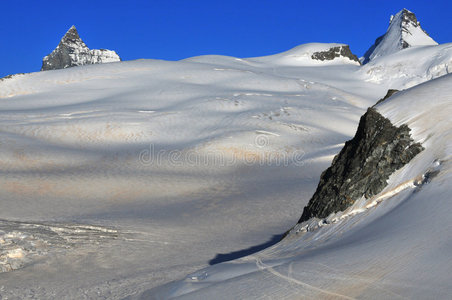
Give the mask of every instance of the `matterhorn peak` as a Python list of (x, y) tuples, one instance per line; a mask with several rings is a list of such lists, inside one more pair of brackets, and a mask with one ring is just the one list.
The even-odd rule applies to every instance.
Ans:
[(107, 50), (103, 49), (99, 50), (96, 49), (90, 50), (80, 37), (76, 28), (73, 24), (63, 37), (54, 51), (43, 59), (43, 62), (41, 70), (43, 71), (47, 70), (62, 69), (70, 67), (83, 65), (113, 62), (120, 61), (120, 58), (115, 51)]
[(394, 53), (406, 48), (419, 46), (434, 45), (438, 45), (421, 27), (414, 13), (404, 8), (394, 16), (391, 16), (389, 26), (385, 34), (376, 39), (375, 43), (367, 51), (361, 59), (362, 63), (364, 64), (376, 58)]

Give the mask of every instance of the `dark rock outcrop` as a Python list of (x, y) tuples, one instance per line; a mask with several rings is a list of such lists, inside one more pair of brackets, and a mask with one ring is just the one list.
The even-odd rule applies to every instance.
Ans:
[(396, 127), (386, 118), (381, 115), (375, 108), (369, 108), (367, 112), (362, 116), (355, 137), (351, 140), (346, 142), (342, 150), (334, 159), (331, 166), (322, 173), (319, 184), (315, 193), (304, 210), (299, 223), (307, 220), (313, 217), (324, 218), (335, 212), (343, 211), (363, 196), (369, 198), (381, 192), (387, 184), (387, 180), (392, 173), (406, 164), (423, 149), (422, 145), (413, 141), (409, 134), (410, 128), (406, 125)]
[(49, 70), (62, 69), (70, 67), (83, 65), (113, 62), (120, 61), (120, 57), (114, 51), (102, 49), (98, 50), (96, 49), (90, 50), (82, 40), (79, 35), (74, 25), (72, 26), (63, 37), (55, 50), (43, 59), (41, 71)]
[(360, 65), (360, 62), (357, 56), (352, 53), (348, 45), (343, 45), (345, 46), (341, 46), (333, 47), (331, 48), (326, 51), (316, 52), (312, 54), (311, 58), (317, 60), (325, 61), (326, 60), (333, 60), (336, 58), (341, 57), (345, 57), (350, 59), (350, 60), (358, 62)]

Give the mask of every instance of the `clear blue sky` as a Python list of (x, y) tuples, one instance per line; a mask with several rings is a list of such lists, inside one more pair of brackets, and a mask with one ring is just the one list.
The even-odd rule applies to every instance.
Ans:
[(14, 73), (39, 71), (43, 57), (52, 51), (71, 25), (75, 24), (81, 37), (90, 48), (105, 48), (114, 50), (125, 60), (148, 58), (175, 60), (206, 54), (219, 54), (240, 57), (262, 56), (281, 52), (306, 42), (339, 42), (349, 44), (354, 53), (361, 56), (380, 34), (386, 31), (390, 16), (405, 7), (415, 13), (424, 29), (439, 43), (452, 42), (452, 0), (414, 1), (383, 0), (361, 1), (345, 1), (241, 0), (155, 0), (151, 1), (115, 0), (71, 0), (50, 1), (46, 0), (2, 0), (0, 6), (1, 15), (0, 20), (0, 77)]

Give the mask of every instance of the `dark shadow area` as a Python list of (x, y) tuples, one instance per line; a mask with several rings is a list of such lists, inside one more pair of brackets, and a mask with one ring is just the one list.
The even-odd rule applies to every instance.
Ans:
[(209, 265), (219, 264), (220, 263), (233, 260), (253, 254), (271, 246), (279, 242), (283, 238), (285, 234), (279, 234), (277, 235), (273, 235), (271, 239), (268, 241), (264, 243), (259, 245), (253, 246), (249, 248), (241, 250), (223, 254), (221, 253), (217, 254), (214, 258), (209, 261)]

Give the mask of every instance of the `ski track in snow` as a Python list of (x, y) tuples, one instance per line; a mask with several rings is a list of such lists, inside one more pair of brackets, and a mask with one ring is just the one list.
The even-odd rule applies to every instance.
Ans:
[[(286, 276), (280, 273), (275, 270), (270, 266), (263, 263), (258, 257), (253, 257), (256, 261), (256, 266), (262, 271), (267, 271), (276, 276), (283, 279), (301, 286), (308, 289), (311, 289), (320, 293), (320, 294), (324, 294), (342, 299), (356, 299), (347, 296), (328, 291), (324, 289), (318, 288), (309, 284), (308, 284), (296, 279), (289, 276)], [(291, 265), (288, 267), (291, 268)], [(292, 273), (292, 271), (289, 272)]]

